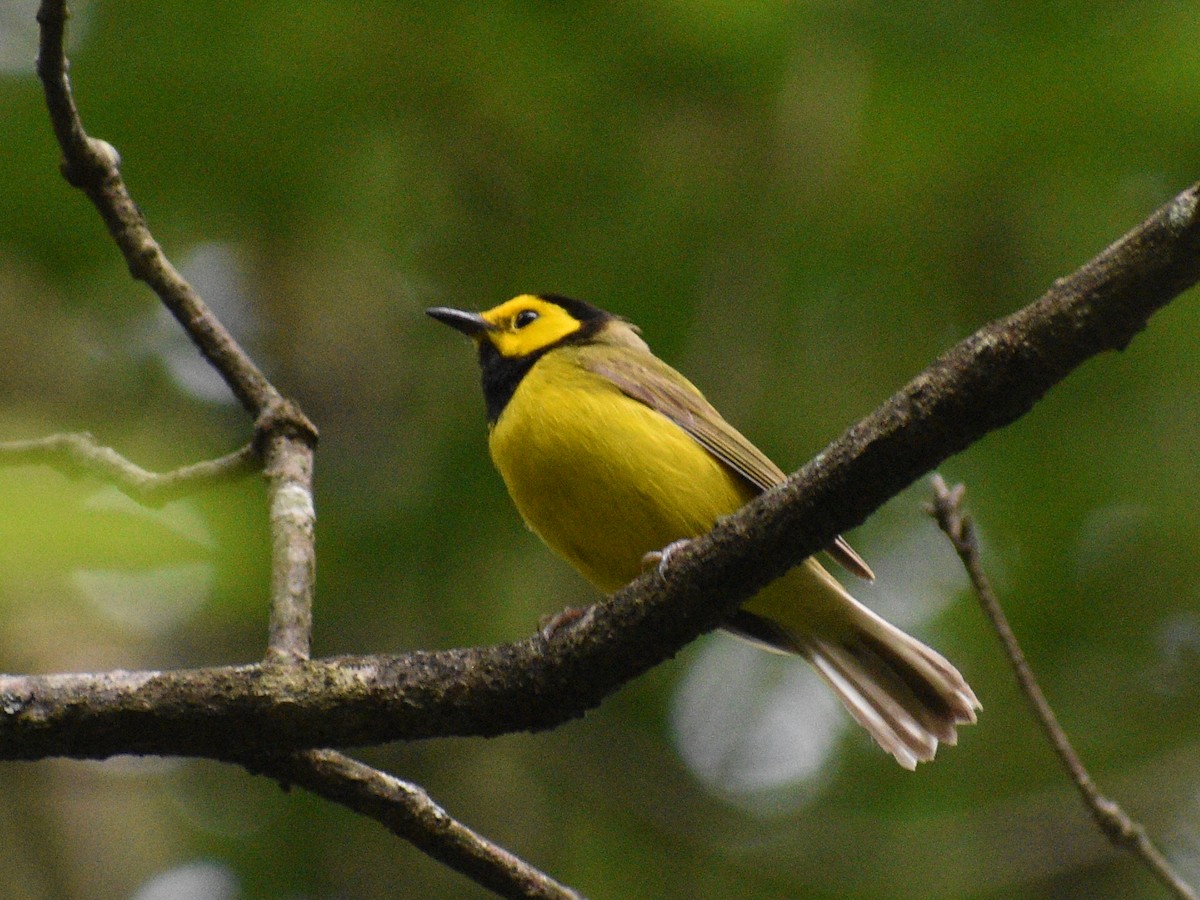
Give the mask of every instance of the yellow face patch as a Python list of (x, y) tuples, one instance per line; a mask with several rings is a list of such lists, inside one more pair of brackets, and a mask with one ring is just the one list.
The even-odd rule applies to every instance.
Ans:
[(495, 328), (480, 335), (478, 339), (490, 341), (503, 357), (519, 358), (536, 352), (579, 330), (582, 323), (559, 305), (532, 295), (520, 295), (480, 315)]

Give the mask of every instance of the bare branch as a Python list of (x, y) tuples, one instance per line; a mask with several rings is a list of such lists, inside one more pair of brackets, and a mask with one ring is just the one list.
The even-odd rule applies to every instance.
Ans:
[(297, 784), (324, 798), (347, 807), (378, 822), (431, 857), (502, 896), (513, 898), (545, 898), (549, 900), (579, 900), (580, 895), (451, 817), (421, 788), (331, 750), (314, 750), (247, 764), (249, 770), (280, 780), (284, 785)]
[(321, 661), (286, 671), (268, 665), (184, 671), (0, 678), (0, 758), (34, 758), (53, 754), (95, 757), (127, 752), (224, 756), (237, 746), (252, 745), (260, 752), (452, 735), (487, 735), (551, 727), (585, 712), (622, 684), (670, 656), (699, 634), (719, 626), (731, 611), (801, 559), (816, 552), (946, 457), (1023, 414), (1052, 386), (1090, 356), (1127, 343), (1153, 313), (1200, 276), (1200, 231), (1196, 188), (1190, 188), (1034, 304), (966, 339), (792, 477), (672, 556), (663, 575), (651, 570), (569, 628), (504, 646)]
[(1150, 838), (1141, 824), (1131, 819), (1118, 804), (1101, 793), (1073, 747), (1041, 690), (982, 566), (973, 521), (960, 510), (965, 488), (961, 484), (950, 490), (940, 475), (934, 474), (931, 481), (935, 497), (928, 510), (950, 540), (966, 569), (981, 605), (1000, 641), (1018, 682), (1035, 716), (1064, 767), (1074, 782), (1098, 827), (1116, 848), (1127, 850), (1137, 856), (1174, 895), (1185, 900), (1196, 900), (1196, 893), (1181, 877)]
[(297, 405), (283, 398), (164, 255), (124, 183), (119, 171), (120, 157), (108, 143), (86, 135), (71, 91), (64, 38), (67, 13), (65, 0), (43, 0), (38, 12), (41, 33), (38, 67), (53, 128), (63, 153), (62, 171), (69, 183), (85, 192), (98, 210), (126, 260), (132, 275), (150, 286), (253, 417), (268, 479), (273, 530), (272, 611), (268, 653), (273, 656), (306, 658), (309, 652), (313, 571), (312, 451), (318, 432)]
[(214, 484), (243, 477), (257, 470), (258, 459), (253, 447), (248, 445), (223, 457), (189, 465), (164, 473), (154, 473), (141, 468), (110, 448), (101, 445), (88, 433), (52, 435), (38, 439), (0, 443), (0, 466), (33, 465), (46, 465), (70, 477), (91, 476), (111, 483), (130, 497), (149, 506), (158, 506)]
[(170, 262), (150, 232), (142, 214), (128, 192), (119, 171), (120, 156), (108, 143), (86, 134), (72, 95), (64, 40), (67, 15), (66, 0), (43, 0), (37, 15), (41, 30), (37, 70), (42, 83), (53, 128), (63, 153), (62, 172), (69, 183), (83, 191), (97, 208), (135, 278), (147, 283), (178, 321), (206, 359), (216, 368), (247, 411), (257, 418), (282, 397)]
[(312, 489), (314, 449), (303, 441), (293, 441), (286, 437), (272, 436), (269, 441), (275, 446), (268, 453), (270, 463), (267, 468), (270, 531), (272, 536), (272, 599), (268, 638), (268, 658), (309, 659), (316, 558), (314, 537), (315, 517)]

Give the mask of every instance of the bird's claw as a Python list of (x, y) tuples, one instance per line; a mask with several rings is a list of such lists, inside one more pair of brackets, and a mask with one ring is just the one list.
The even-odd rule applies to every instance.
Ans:
[(539, 627), (540, 633), (544, 640), (551, 641), (560, 631), (573, 627), (590, 618), (593, 612), (593, 605), (584, 607), (568, 607), (558, 612), (544, 616), (539, 621)]
[(672, 542), (660, 550), (651, 551), (645, 554), (642, 559), (643, 571), (655, 566), (660, 577), (665, 577), (665, 571), (672, 555), (690, 543), (690, 539), (683, 538)]

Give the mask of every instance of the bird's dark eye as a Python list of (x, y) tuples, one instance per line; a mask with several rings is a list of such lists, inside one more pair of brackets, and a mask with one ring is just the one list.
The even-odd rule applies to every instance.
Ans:
[(515, 328), (519, 329), (528, 325), (537, 319), (540, 315), (535, 310), (529, 309), (520, 311), (513, 320)]

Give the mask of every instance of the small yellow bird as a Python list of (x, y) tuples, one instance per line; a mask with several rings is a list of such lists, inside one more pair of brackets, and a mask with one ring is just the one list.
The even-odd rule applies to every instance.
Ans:
[[(436, 306), (428, 314), (475, 339), (488, 418), (490, 454), (527, 526), (602, 591), (611, 593), (640, 575), (648, 555), (680, 540), (700, 536), (756, 495), (784, 479), (786, 475), (725, 420), (687, 379), (653, 355), (633, 324), (589, 304), (554, 295), (521, 295), (481, 314)], [(906, 769), (933, 758), (939, 741), (954, 745), (957, 725), (975, 722), (980, 703), (960, 673), (942, 656), (863, 607), (812, 557), (749, 600), (732, 618), (727, 629), (774, 650), (801, 655), (813, 665), (857, 721)], [(853, 573), (871, 579), (871, 570), (840, 537), (827, 551)]]

